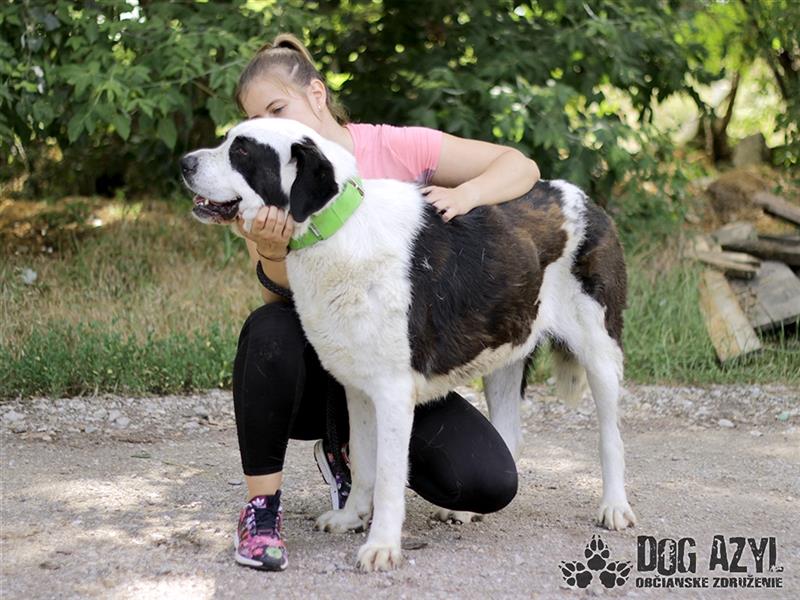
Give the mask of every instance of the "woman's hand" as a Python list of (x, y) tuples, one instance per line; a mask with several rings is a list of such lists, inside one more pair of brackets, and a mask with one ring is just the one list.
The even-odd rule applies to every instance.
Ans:
[(244, 220), (237, 214), (235, 225), (242, 236), (256, 243), (259, 254), (269, 258), (278, 259), (285, 257), (288, 251), (288, 244), (294, 229), (294, 221), (289, 213), (275, 206), (263, 206), (258, 212), (252, 223), (251, 230), (247, 233), (243, 228)]
[(449, 221), (454, 217), (460, 215), (465, 214), (480, 204), (477, 189), (468, 182), (466, 182), (454, 188), (449, 188), (431, 185), (420, 189), (426, 201), (434, 206), (445, 222)]

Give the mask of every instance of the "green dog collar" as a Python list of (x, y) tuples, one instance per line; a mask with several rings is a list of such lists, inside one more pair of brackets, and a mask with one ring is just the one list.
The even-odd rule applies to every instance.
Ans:
[(296, 250), (308, 247), (318, 242), (329, 238), (335, 234), (355, 211), (362, 202), (364, 194), (361, 179), (355, 177), (348, 180), (339, 196), (320, 212), (310, 217), (310, 224), (308, 230), (300, 237), (290, 240), (289, 249)]

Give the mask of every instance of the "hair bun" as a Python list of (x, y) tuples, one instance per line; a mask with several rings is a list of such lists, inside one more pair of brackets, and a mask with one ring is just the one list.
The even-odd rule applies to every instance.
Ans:
[(300, 39), (290, 33), (281, 33), (275, 37), (272, 43), (272, 47), (277, 48), (286, 48), (298, 53), (309, 62), (314, 63), (311, 55)]

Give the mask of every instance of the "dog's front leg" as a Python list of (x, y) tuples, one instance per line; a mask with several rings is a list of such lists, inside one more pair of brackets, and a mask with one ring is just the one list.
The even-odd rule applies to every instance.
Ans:
[(414, 413), (413, 385), (410, 379), (394, 379), (375, 386), (370, 392), (375, 408), (377, 427), (377, 464), (375, 484), (373, 520), (367, 541), (359, 550), (357, 560), (359, 568), (366, 571), (388, 570), (398, 567), (401, 561), (401, 537), (405, 511), (405, 487), (408, 471), (408, 453)]
[(340, 510), (330, 510), (318, 517), (315, 527), (320, 530), (333, 532), (360, 531), (366, 528), (371, 513), (375, 480), (375, 464), (377, 452), (375, 409), (369, 397), (355, 388), (347, 387), (346, 392), (350, 429), (349, 452), (350, 466), (352, 477), (352, 487), (344, 508)]

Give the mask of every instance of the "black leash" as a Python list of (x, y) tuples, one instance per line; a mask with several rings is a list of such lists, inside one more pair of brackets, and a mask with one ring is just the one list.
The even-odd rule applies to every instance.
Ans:
[(327, 439), (332, 449), (334, 457), (334, 464), (339, 473), (347, 473), (347, 468), (343, 461), (342, 452), (342, 446), (339, 439), (336, 417), (335, 395), (333, 392), (336, 384), (331, 377), (327, 383), (326, 396), (326, 433)]

